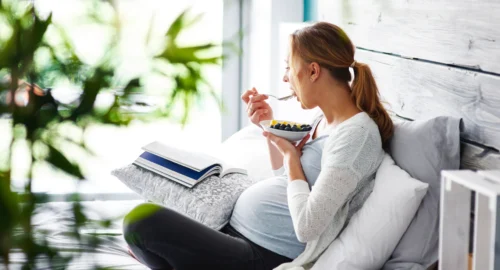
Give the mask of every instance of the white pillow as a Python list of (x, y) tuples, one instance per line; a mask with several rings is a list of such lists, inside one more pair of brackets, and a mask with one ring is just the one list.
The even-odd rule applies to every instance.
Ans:
[(202, 182), (192, 189), (188, 189), (181, 185), (132, 164), (114, 170), (110, 173), (115, 176), (131, 189), (147, 200), (163, 205), (202, 223), (213, 229), (219, 230), (228, 222), (235, 203), (242, 192), (256, 181), (271, 177), (272, 173), (266, 141), (262, 135), (262, 130), (253, 125), (241, 130), (233, 135), (221, 145), (220, 149), (215, 148), (216, 152), (210, 154), (221, 157), (235, 165), (247, 169), (249, 175), (230, 174), (220, 179), (216, 177), (211, 177)]
[(312, 269), (317, 270), (325, 270), (329, 269), (342, 270), (346, 269), (351, 270), (380, 269), (389, 258), (414, 216), (428, 188), (428, 184), (410, 177), (408, 173), (398, 167), (390, 156), (386, 154), (383, 161), (376, 174), (374, 189), (360, 210), (353, 215), (349, 223), (339, 236), (320, 257)]
[(237, 132), (230, 137), (225, 141), (222, 144), (219, 155), (222, 159), (230, 161), (234, 165), (246, 169), (249, 177), (256, 181), (263, 180), (274, 176), (273, 175), (268, 149), (267, 143), (264, 136), (262, 134), (262, 129), (252, 124), (251, 124)]
[(221, 178), (212, 176), (190, 189), (184, 186), (133, 164), (123, 167), (112, 170), (111, 174), (115, 176), (131, 189), (145, 199), (162, 205), (197, 221), (215, 230), (219, 230), (228, 223), (235, 204), (241, 193), (254, 183), (247, 175), (239, 174), (228, 174)]

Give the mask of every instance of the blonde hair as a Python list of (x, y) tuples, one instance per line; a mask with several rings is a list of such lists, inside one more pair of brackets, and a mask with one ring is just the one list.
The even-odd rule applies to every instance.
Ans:
[(352, 67), (354, 71), (354, 80), (351, 86), (351, 97), (354, 103), (358, 108), (366, 113), (375, 121), (378, 126), (382, 141), (385, 144), (392, 135), (394, 129), (392, 120), (380, 101), (378, 88), (371, 71), (368, 65), (354, 61), (355, 48), (351, 41), (344, 31), (339, 27), (333, 24), (325, 22), (319, 22), (313, 25), (303, 28), (294, 32), (290, 37), (291, 47), (291, 56), (298, 56), (306, 62), (316, 62), (322, 67), (328, 70), (332, 77), (340, 81), (347, 82), (351, 82), (351, 74), (348, 67)]

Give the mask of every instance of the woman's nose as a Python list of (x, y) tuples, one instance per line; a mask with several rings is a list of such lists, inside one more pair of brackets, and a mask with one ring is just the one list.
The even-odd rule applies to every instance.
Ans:
[(284, 82), (288, 82), (289, 80), (287, 74), (285, 73), (284, 77), (283, 75), (283, 80)]

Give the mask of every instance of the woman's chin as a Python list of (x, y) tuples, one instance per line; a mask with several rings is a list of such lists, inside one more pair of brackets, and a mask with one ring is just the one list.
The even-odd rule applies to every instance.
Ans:
[(300, 101), (299, 102), (302, 109), (307, 110), (315, 108), (316, 106), (307, 105)]
[(305, 106), (303, 102), (302, 102), (298, 96), (296, 96), (296, 101), (299, 102), (302, 109), (308, 109), (307, 106)]

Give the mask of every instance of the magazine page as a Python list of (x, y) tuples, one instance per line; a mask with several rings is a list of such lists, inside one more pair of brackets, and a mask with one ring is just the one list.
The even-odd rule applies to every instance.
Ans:
[(169, 160), (177, 163), (181, 165), (197, 171), (201, 171), (205, 169), (210, 166), (218, 164), (222, 165), (219, 159), (204, 153), (181, 149), (175, 147), (158, 141), (155, 141), (141, 148), (146, 151), (154, 154)]
[[(181, 174), (192, 179), (199, 179), (214, 174), (220, 174), (220, 178), (229, 173), (236, 173), (247, 174), (246, 170), (224, 161), (216, 152), (213, 156), (206, 153), (180, 149), (162, 142), (156, 141), (147, 145), (142, 148), (144, 150), (167, 160), (161, 161), (163, 169), (171, 168), (163, 173), (170, 173), (174, 167), (178, 167), (176, 171)], [(180, 171), (182, 168), (174, 165), (177, 164), (182, 166), (200, 173), (201, 174)], [(219, 170), (213, 171), (208, 168), (219, 167)], [(167, 161), (173, 162), (174, 164), (162, 164), (165, 163), (170, 163)], [(149, 161), (155, 157), (149, 157)], [(155, 162), (158, 164), (159, 160)]]
[(220, 177), (224, 177), (226, 174), (233, 173), (238, 173), (247, 175), (248, 174), (246, 170), (244, 169), (222, 161), (221, 168), (222, 166), (222, 170), (220, 176)]
[[(219, 174), (220, 170), (220, 166), (216, 165), (211, 166), (200, 172), (195, 171), (172, 162), (170, 162), (165, 159), (162, 160), (168, 163), (166, 164), (163, 162), (157, 162), (158, 160), (151, 159), (144, 155), (153, 155), (145, 151), (139, 158), (134, 161), (134, 164), (159, 174), (168, 179), (175, 181), (188, 187), (191, 187), (202, 181), (209, 176), (213, 174)], [(155, 157), (163, 159), (157, 156)]]

